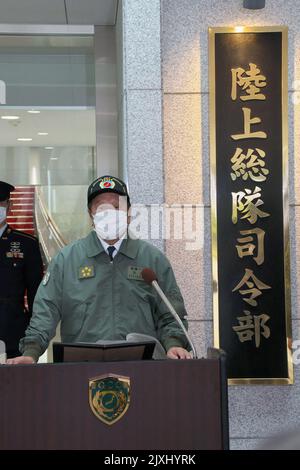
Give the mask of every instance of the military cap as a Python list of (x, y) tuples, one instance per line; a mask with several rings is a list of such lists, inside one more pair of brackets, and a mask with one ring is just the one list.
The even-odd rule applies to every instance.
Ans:
[(10, 195), (10, 191), (11, 192), (15, 190), (15, 187), (5, 182), (1, 181), (0, 182), (0, 201), (3, 201), (9, 199)]
[(103, 193), (110, 192), (116, 193), (122, 196), (127, 196), (128, 205), (130, 206), (130, 200), (126, 184), (123, 181), (116, 177), (108, 175), (103, 176), (99, 177), (89, 186), (87, 196), (88, 200), (88, 204), (99, 194)]

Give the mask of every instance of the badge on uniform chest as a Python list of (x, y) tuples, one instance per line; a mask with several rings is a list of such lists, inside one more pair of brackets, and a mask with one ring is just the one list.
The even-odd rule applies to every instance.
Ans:
[(6, 258), (12, 258), (16, 259), (14, 258), (23, 259), (24, 257), (24, 253), (20, 252), (11, 251), (7, 252), (6, 253)]
[(93, 265), (91, 266), (84, 266), (79, 268), (78, 278), (81, 279), (91, 278), (95, 276), (94, 266)]
[(127, 278), (129, 279), (142, 281), (144, 280), (141, 274), (144, 268), (143, 267), (129, 266), (128, 269)]
[(21, 250), (20, 246), (20, 242), (11, 242), (10, 245), (10, 251), (8, 252), (6, 252), (6, 257), (9, 258), (17, 258), (22, 259), (24, 258), (24, 254)]

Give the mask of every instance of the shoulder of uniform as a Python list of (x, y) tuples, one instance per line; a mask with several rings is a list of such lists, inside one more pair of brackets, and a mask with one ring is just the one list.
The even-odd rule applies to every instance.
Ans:
[(144, 240), (139, 239), (135, 241), (138, 242), (139, 250), (139, 252), (144, 254), (148, 254), (153, 258), (159, 258), (160, 260), (164, 260), (168, 261), (166, 256), (160, 249), (149, 242)]
[(145, 240), (139, 239), (136, 240), (136, 241), (141, 249), (148, 250), (146, 251), (152, 252), (156, 254), (163, 254), (162, 251), (151, 243)]
[(25, 232), (18, 230), (10, 228), (9, 234), (13, 234), (22, 237), (20, 238), (24, 238), (29, 239), (33, 241), (38, 242), (38, 239), (34, 236)]
[(68, 257), (69, 255), (78, 249), (78, 248), (82, 243), (82, 239), (78, 239), (66, 245), (59, 250), (58, 254), (63, 255), (64, 258)]

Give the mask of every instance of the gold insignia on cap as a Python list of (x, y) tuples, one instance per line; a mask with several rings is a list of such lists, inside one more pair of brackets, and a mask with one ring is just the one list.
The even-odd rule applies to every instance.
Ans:
[(94, 266), (84, 266), (79, 268), (79, 279), (89, 278), (94, 277)]

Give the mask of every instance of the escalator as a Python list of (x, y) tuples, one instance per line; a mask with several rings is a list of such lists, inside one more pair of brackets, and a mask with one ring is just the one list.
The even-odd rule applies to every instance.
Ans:
[(14, 229), (22, 231), (32, 235), (37, 235), (36, 233), (34, 221), (34, 206), (35, 188), (32, 186), (18, 186), (11, 194), (12, 209), (11, 209), (7, 218), (8, 224)]

